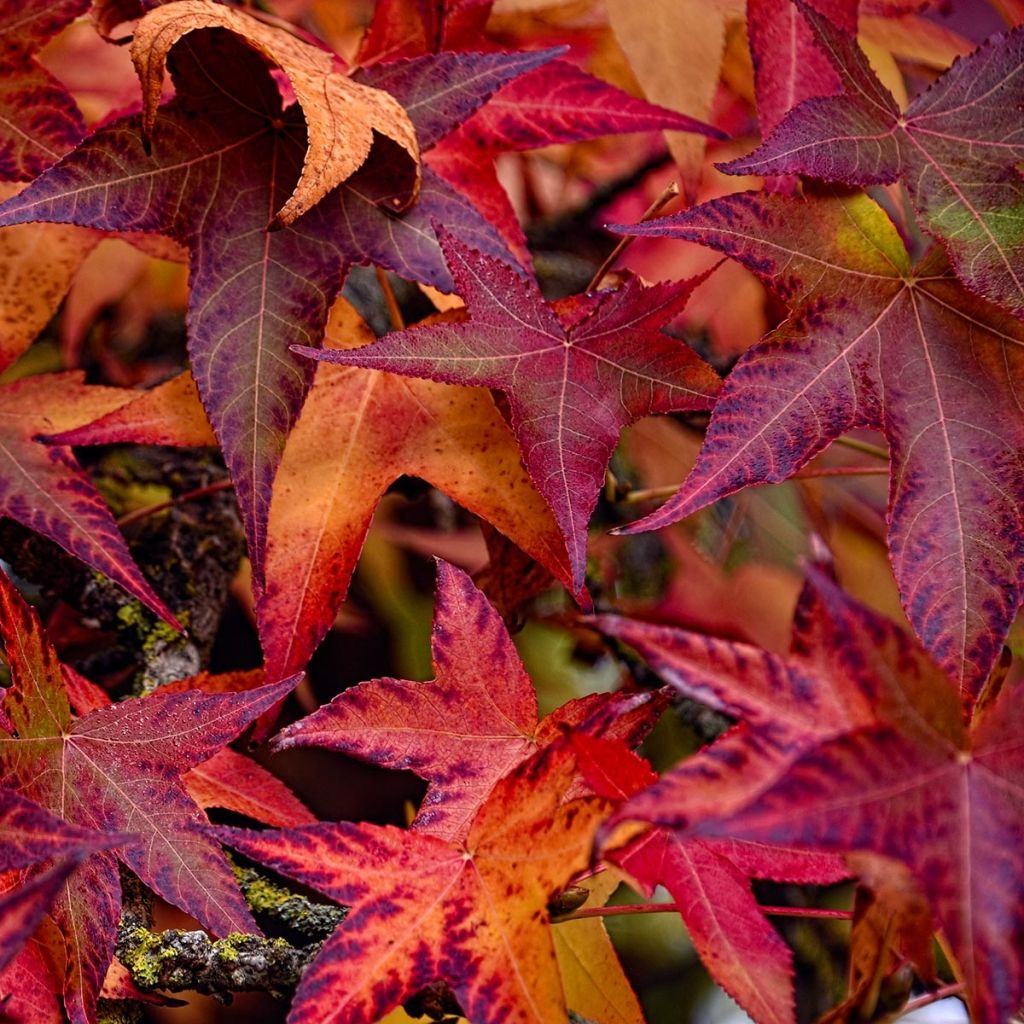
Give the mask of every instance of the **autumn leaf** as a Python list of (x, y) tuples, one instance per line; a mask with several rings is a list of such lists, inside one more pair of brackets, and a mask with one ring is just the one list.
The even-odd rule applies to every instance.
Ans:
[[(374, 511), (388, 486), (404, 474), (421, 477), (502, 530), (569, 586), (571, 579), (563, 541), (547, 507), (522, 468), (516, 441), (487, 391), (403, 378), (379, 371), (325, 365), (318, 367), (309, 397), (285, 447), (270, 508), (266, 584), (256, 606), (268, 679), (282, 678), (302, 669), (333, 622), (347, 590)], [(52, 439), (74, 445), (126, 442), (169, 445), (200, 445), (216, 443), (188, 374), (171, 379), (100, 419)], [(332, 309), (323, 344), (330, 349), (374, 340), (372, 333), (347, 302), (339, 298)]]
[(426, 163), (472, 201), (498, 230), (525, 267), (531, 262), (522, 229), (505, 191), (499, 181), (493, 160), (502, 152), (521, 151), (627, 133), (670, 130), (674, 133), (693, 133), (716, 139), (726, 138), (719, 130), (687, 115), (641, 100), (563, 60), (555, 60), (527, 73), (500, 89), (491, 100), (429, 153)]
[[(715, 686), (752, 709), (746, 726), (728, 735), (730, 751), (716, 753), (719, 742), (673, 771), (672, 793), (647, 791), (618, 813), (682, 830), (682, 837), (769, 843), (830, 852), (867, 851), (904, 861), (920, 883), (960, 965), (975, 1020), (1005, 1021), (1019, 1008), (1024, 992), (1020, 951), (1024, 946), (1022, 834), (1024, 827), (1024, 743), (1021, 739), (1020, 683), (1008, 684), (965, 724), (956, 690), (916, 643), (895, 625), (860, 606), (823, 578), (814, 579), (798, 650), (763, 691), (747, 687), (748, 651), (741, 645), (721, 645), (722, 654), (731, 652), (732, 666), (720, 659)], [(800, 693), (802, 704), (828, 702), (834, 726), (799, 734), (791, 678), (807, 680)], [(768, 760), (762, 752), (781, 740), (789, 747), (784, 757)], [(843, 694), (850, 701), (845, 723), (841, 723)]]
[(372, 347), (346, 351), (297, 350), (321, 360), (456, 383), (499, 388), (509, 397), (512, 425), (531, 478), (552, 509), (569, 548), (573, 591), (583, 586), (588, 523), (621, 429), (650, 413), (709, 408), (719, 388), (718, 376), (688, 347), (658, 330), (681, 310), (697, 281), (643, 287), (633, 278), (621, 290), (578, 296), (555, 306), (544, 301), (537, 286), (492, 257), (477, 252), (440, 228), (438, 233), (459, 292), (468, 305), (469, 321), (391, 333)]
[(1024, 426), (1019, 408), (1024, 330), (1016, 320), (965, 291), (935, 252), (914, 268), (898, 233), (884, 212), (865, 196), (809, 201), (747, 193), (727, 197), (628, 231), (695, 240), (732, 256), (755, 272), (790, 305), (791, 318), (744, 356), (729, 376), (715, 410), (697, 465), (678, 493), (660, 509), (623, 532), (632, 532), (666, 525), (748, 485), (788, 479), (839, 435), (857, 427), (877, 427), (887, 436), (891, 461), (888, 535), (890, 554), (904, 609), (924, 645), (970, 698), (976, 696), (995, 660), (1021, 600), (1024, 548), (1020, 501), (1024, 485), (1021, 455)]
[[(705, 122), (710, 119), (712, 103), (718, 83), (728, 15), (741, 12), (740, 5), (730, 0), (655, 0), (651, 3), (638, 4), (628, 0), (608, 0), (608, 15), (613, 31), (648, 99), (655, 103), (682, 111)], [(668, 136), (669, 147), (680, 170), (686, 194), (692, 198), (699, 187), (705, 142), (701, 135), (673, 133)]]
[(389, 201), (394, 210), (404, 210), (416, 200), (420, 185), (419, 148), (415, 128), (397, 99), (382, 90), (362, 85), (339, 73), (331, 53), (211, 0), (182, 0), (149, 12), (135, 28), (131, 50), (143, 91), (142, 128), (146, 139), (151, 138), (162, 93), (168, 51), (186, 34), (201, 29), (224, 28), (238, 35), (285, 73), (306, 119), (308, 146), (298, 181), (284, 206), (275, 213), (273, 222), (278, 228), (290, 225), (368, 161), (376, 133), (389, 140), (407, 157), (389, 165), (395, 191)]
[(593, 797), (561, 804), (561, 795), (575, 776), (575, 760), (564, 743), (546, 749), (499, 781), (474, 819), (465, 843), (452, 844), (427, 834), (368, 824), (332, 823), (274, 832), (216, 829), (222, 840), (239, 852), (352, 908), (303, 974), (289, 1016), (290, 1024), (354, 1024), (374, 1021), (427, 984), (441, 979), (452, 987), (467, 1017), (474, 1022), (547, 1022), (565, 1019), (566, 1007), (546, 909), (549, 899), (587, 864), (592, 836), (607, 805)]
[(478, 47), (484, 36), (484, 30), (494, 0), (379, 0), (374, 6), (372, 18), (360, 43), (357, 64), (364, 66), (446, 50), (472, 49)]
[[(795, 1020), (793, 955), (764, 915), (751, 890), (750, 878), (826, 885), (849, 877), (840, 857), (749, 843), (710, 841), (680, 838), (668, 829), (654, 828), (619, 849), (604, 852), (605, 858), (622, 869), (650, 898), (657, 886), (664, 885), (676, 903), (696, 949), (713, 979), (755, 1020), (763, 1024), (784, 1024)], [(578, 758), (581, 772), (598, 795), (621, 803), (658, 782), (658, 778), (646, 761), (631, 752), (621, 741), (575, 733), (571, 741)]]
[[(829, 60), (815, 43), (813, 31), (799, 8), (786, 0), (749, 0), (747, 8), (747, 28), (753, 62), (758, 111), (762, 135), (768, 136), (791, 109), (810, 97), (831, 95), (841, 89), (840, 81)], [(858, 0), (815, 0), (814, 9), (823, 14), (850, 36), (856, 37)]]
[(73, 720), (59, 662), (35, 615), (5, 578), (0, 576), (0, 634), (14, 681), (3, 702), (14, 732), (0, 735), (0, 768), (3, 782), (72, 824), (106, 833), (134, 832), (138, 837), (116, 853), (96, 853), (68, 880), (52, 911), (64, 936), (68, 958), (64, 994), (69, 1015), (75, 1024), (89, 1019), (112, 952), (120, 909), (119, 858), (150, 888), (218, 934), (257, 930), (221, 851), (202, 830), (205, 819), (179, 783), (179, 775), (212, 756), (252, 720), (292, 689), (295, 679), (242, 694), (208, 695), (197, 691), (129, 700)]
[(0, 9), (0, 181), (31, 180), (79, 142), (85, 130), (83, 118), (71, 95), (35, 58), (36, 53), (67, 24), (88, 10), (90, 0), (59, 0), (27, 5), (11, 0), (3, 0)]
[(1024, 100), (1024, 29), (994, 36), (970, 56), (956, 60), (947, 73), (901, 112), (894, 98), (880, 82), (853, 38), (808, 4), (798, 4), (814, 31), (818, 44), (842, 82), (842, 95), (808, 100), (791, 112), (759, 150), (722, 168), (734, 174), (764, 174), (798, 172), (827, 180), (862, 185), (903, 180), (925, 229), (941, 242), (957, 275), (975, 292), (1024, 317), (1024, 283), (1019, 268), (1024, 251), (1020, 238), (1024, 209), (1024, 184), (1016, 167), (1024, 158), (1024, 145), (1018, 140), (1019, 112)]
[(125, 390), (84, 384), (82, 372), (29, 377), (0, 387), (0, 513), (45, 536), (93, 568), (107, 575), (158, 615), (177, 628), (175, 618), (141, 575), (109, 510), (66, 445), (44, 445), (33, 439), (39, 434), (59, 432), (92, 420), (123, 404), (130, 396)]
[[(52, 221), (120, 231), (167, 233), (190, 250), (189, 345), (193, 372), (234, 481), (258, 587), (263, 581), (267, 518), (273, 479), (287, 437), (311, 381), (311, 365), (287, 351), (291, 342), (319, 345), (330, 305), (351, 262), (376, 262), (406, 277), (447, 289), (451, 284), (430, 223), (435, 218), (497, 256), (508, 251), (471, 204), (428, 171), (416, 204), (400, 217), (386, 207), (396, 184), (390, 150), (385, 147), (291, 227), (268, 233), (267, 225), (295, 191), (306, 151), (306, 126), (298, 104), (282, 111), (281, 96), (262, 58), (231, 33), (194, 32), (175, 47), (170, 59), (177, 97), (160, 110), (149, 153), (142, 119), (135, 115), (103, 126), (58, 165), (1, 208), (0, 224)], [(441, 56), (403, 63), (400, 74), (388, 71), (389, 86), (415, 127), (420, 148), (426, 150), (510, 78), (549, 59), (550, 53)], [(372, 88), (371, 71), (355, 78)]]
[(464, 572), (439, 560), (436, 609), (432, 637), (432, 656), (436, 678), (427, 682), (379, 678), (345, 690), (325, 706), (282, 730), (273, 740), (274, 750), (310, 745), (338, 751), (390, 768), (411, 770), (430, 784), (411, 828), (454, 842), (464, 840), (477, 812), (501, 777), (558, 739), (571, 727), (591, 728), (636, 744), (644, 737), (665, 705), (659, 694), (599, 694), (572, 701), (539, 722), (535, 691), (501, 618)]
[[(227, 809), (267, 825), (285, 827), (313, 823), (316, 818), (284, 783), (255, 760), (224, 746), (206, 760), (183, 774), (181, 780), (189, 796), (199, 807)], [(235, 693), (258, 688), (264, 681), (263, 670), (213, 674), (203, 672), (191, 678), (171, 682), (159, 688), (162, 694), (195, 692), (211, 693)], [(66, 694), (74, 711), (79, 716), (110, 707), (111, 701), (104, 690), (83, 677), (68, 665), (61, 665)]]

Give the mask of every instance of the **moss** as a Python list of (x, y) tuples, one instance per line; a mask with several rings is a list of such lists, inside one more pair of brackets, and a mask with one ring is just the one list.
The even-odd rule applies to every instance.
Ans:
[(161, 935), (142, 928), (135, 928), (123, 940), (123, 949), (119, 948), (119, 957), (137, 985), (143, 989), (154, 988), (159, 985), (163, 964), (174, 958), (175, 952), (172, 948), (166, 945)]
[(254, 912), (279, 922), (304, 939), (318, 942), (330, 934), (344, 919), (348, 909), (336, 905), (313, 902), (272, 881), (254, 869), (234, 865), (233, 870), (247, 903)]

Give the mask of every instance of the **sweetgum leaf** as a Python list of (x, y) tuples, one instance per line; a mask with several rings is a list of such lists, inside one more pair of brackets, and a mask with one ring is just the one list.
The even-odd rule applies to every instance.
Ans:
[(369, 824), (336, 823), (272, 832), (218, 829), (216, 834), (237, 851), (352, 908), (302, 976), (288, 1019), (293, 1024), (371, 1024), (404, 999), (433, 981), (445, 981), (452, 987), (467, 1017), (476, 1024), (565, 1020), (566, 1007), (546, 909), (549, 899), (587, 864), (593, 834), (608, 805), (594, 797), (560, 803), (577, 770), (565, 743), (546, 749), (499, 781), (477, 814), (464, 843), (448, 843), (430, 835)]
[[(809, 680), (804, 695), (845, 691), (853, 700), (847, 720), (803, 735), (775, 709), (788, 702), (784, 687), (764, 698), (746, 689), (747, 650), (734, 644), (732, 668), (722, 663), (716, 685), (724, 693), (745, 693), (743, 700), (759, 709), (746, 726), (727, 736), (729, 751), (717, 750), (722, 741), (673, 771), (672, 793), (648, 790), (622, 809), (621, 816), (682, 829), (682, 837), (762, 842), (835, 852), (867, 851), (904, 861), (921, 885), (960, 965), (976, 1020), (1004, 1021), (1018, 1009), (1024, 995), (1024, 899), (1024, 755), (1020, 684), (1005, 684), (1001, 693), (964, 723), (961, 702), (948, 679), (913, 640), (891, 622), (858, 605), (825, 579), (817, 579), (805, 608), (815, 627), (805, 635), (813, 646), (792, 656), (785, 668)], [(783, 737), (784, 752), (770, 761), (763, 756), (764, 747), (779, 747)]]
[[(398, 377), (375, 370), (319, 365), (309, 397), (287, 442), (275, 485), (269, 517), (266, 583), (256, 608), (268, 679), (280, 678), (302, 669), (331, 624), (346, 593), (374, 512), (387, 487), (403, 474), (421, 477), (500, 529), (569, 586), (571, 579), (564, 543), (549, 510), (522, 467), (515, 439), (487, 391)], [(100, 419), (51, 440), (74, 445), (123, 442), (171, 445), (213, 445), (214, 440), (190, 376), (175, 377)], [(325, 347), (336, 348), (373, 340), (373, 334), (346, 301), (335, 302), (326, 330)]]
[(711, 138), (725, 138), (721, 131), (692, 117), (637, 98), (563, 60), (555, 60), (505, 85), (490, 101), (428, 154), (428, 165), (474, 202), (498, 229), (526, 267), (530, 258), (518, 219), (498, 176), (493, 160), (502, 152), (530, 150), (550, 145), (588, 140), (610, 135), (661, 130), (699, 134)]
[(453, 842), (464, 839), (476, 814), (499, 779), (540, 750), (556, 741), (569, 727), (592, 728), (635, 744), (641, 741), (665, 705), (658, 694), (599, 694), (573, 701), (539, 722), (535, 691), (501, 618), (463, 571), (439, 561), (436, 607), (432, 638), (432, 657), (436, 678), (429, 682), (377, 678), (346, 690), (328, 704), (281, 731), (273, 741), (275, 749), (311, 745), (339, 751), (386, 767), (411, 770), (430, 783), (412, 828)]
[(392, 167), (396, 172), (391, 206), (402, 211), (416, 200), (420, 185), (419, 142), (408, 114), (391, 94), (362, 85), (337, 72), (332, 54), (238, 11), (207, 0), (179, 0), (148, 13), (134, 30), (131, 52), (143, 89), (143, 129), (148, 139), (152, 134), (162, 93), (167, 56), (172, 47), (188, 32), (221, 27), (235, 33), (284, 72), (306, 119), (308, 147), (295, 189), (273, 219), (277, 226), (288, 226), (362, 166), (370, 156), (375, 133), (392, 142), (403, 153)]
[[(265, 824), (282, 827), (313, 823), (316, 819), (288, 787), (258, 763), (230, 748), (224, 747), (207, 760), (185, 773), (181, 779), (190, 797), (201, 807), (227, 809)], [(257, 671), (243, 673), (201, 674), (161, 686), (161, 693), (179, 693), (193, 691), (228, 693), (251, 689), (262, 684), (265, 673)], [(83, 677), (68, 665), (62, 665), (61, 669), (69, 701), (76, 714), (81, 715), (112, 706), (106, 692)]]
[(110, 577), (154, 612), (176, 627), (177, 621), (141, 575), (108, 508), (78, 464), (68, 445), (45, 446), (34, 439), (37, 434), (69, 429), (111, 411), (124, 403), (129, 395), (120, 389), (86, 385), (80, 372), (36, 376), (0, 386), (0, 513), (51, 539), (86, 564)]
[[(4, 577), (0, 576), (0, 634), (14, 679), (4, 704), (14, 731), (0, 735), (0, 766), (2, 781), (70, 823), (110, 834), (135, 833), (137, 838), (116, 853), (150, 888), (218, 934), (257, 930), (221, 851), (202, 830), (206, 820), (178, 782), (181, 774), (212, 756), (261, 712), (288, 693), (295, 680), (241, 694), (209, 695), (195, 691), (129, 700), (73, 720), (59, 660), (44, 636), (38, 619)], [(75, 1023), (89, 1019), (112, 952), (121, 904), (117, 861), (111, 853), (97, 853), (67, 881), (52, 913), (65, 938), (68, 959), (64, 995), (69, 1015)]]
[[(363, 167), (290, 227), (268, 233), (266, 225), (294, 192), (307, 148), (305, 124), (298, 104), (283, 110), (279, 92), (262, 59), (233, 34), (216, 30), (194, 32), (175, 47), (170, 57), (177, 96), (159, 112), (149, 154), (141, 116), (125, 118), (102, 127), (58, 165), (1, 208), (0, 224), (55, 221), (111, 230), (161, 232), (188, 246), (190, 254), (189, 345), (192, 369), (236, 487), (257, 586), (262, 586), (268, 510), (273, 480), (286, 439), (310, 384), (312, 366), (287, 351), (291, 342), (319, 345), (330, 305), (351, 262), (377, 262), (407, 277), (445, 289), (452, 286), (430, 223), (436, 218), (494, 255), (507, 255), (504, 245), (471, 204), (428, 171), (416, 204), (401, 217), (385, 208), (394, 194), (394, 147), (382, 140)], [(547, 53), (442, 56), (408, 62), (388, 79), (398, 103), (405, 106), (407, 88), (417, 103), (409, 112), (414, 127), (433, 139), (452, 126), (447, 116), (463, 118), (506, 80), (549, 59)], [(437, 96), (458, 96), (459, 102), (431, 103), (427, 80)]]
[(1016, 167), (1024, 158), (1019, 115), (1024, 99), (1024, 27), (994, 36), (969, 57), (957, 59), (949, 70), (903, 112), (879, 80), (853, 38), (809, 4), (798, 4), (844, 88), (840, 96), (810, 99), (793, 110), (761, 147), (749, 156), (722, 166), (726, 172), (740, 174), (802, 173), (823, 179), (861, 185), (903, 180), (925, 228), (941, 242), (957, 275), (974, 291), (1024, 317), (1024, 277), (1020, 269), (1024, 255), (1024, 181)]
[(84, 120), (73, 99), (64, 87), (36, 61), (34, 54), (65, 26), (88, 10), (90, 0), (50, 0), (26, 5), (15, 0), (4, 0), (0, 5), (0, 168), (0, 181), (27, 180), (39, 174), (79, 142), (85, 130)]
[(684, 343), (664, 335), (659, 328), (679, 312), (700, 279), (645, 288), (632, 278), (621, 290), (586, 295), (555, 306), (544, 301), (537, 286), (493, 258), (469, 248), (452, 234), (438, 230), (458, 291), (466, 301), (470, 319), (464, 323), (441, 324), (390, 334), (374, 345), (347, 351), (299, 350), (313, 358), (442, 381), (502, 389), (509, 398), (512, 423), (529, 475), (552, 509), (569, 548), (574, 591), (584, 583), (588, 523), (621, 429), (650, 413), (709, 408), (721, 384), (715, 372)]
[(373, 16), (359, 47), (357, 63), (367, 65), (444, 50), (477, 48), (484, 37), (484, 30), (494, 0), (379, 0), (374, 6)]
[[(759, 120), (763, 136), (775, 129), (787, 112), (808, 98), (834, 94), (841, 89), (839, 78), (828, 58), (816, 44), (812, 28), (796, 5), (782, 0), (747, 0), (747, 28), (753, 65)], [(812, 6), (851, 36), (856, 36), (858, 0), (816, 0)]]
[[(745, 843), (682, 839), (666, 828), (654, 828), (618, 850), (606, 852), (604, 857), (624, 870), (650, 898), (658, 885), (664, 885), (677, 904), (695, 947), (713, 979), (757, 1022), (784, 1024), (795, 1020), (793, 956), (761, 910), (751, 890), (750, 877), (791, 882), (829, 884), (849, 876), (839, 857)], [(572, 738), (582, 773), (598, 795), (621, 802), (657, 783), (658, 777), (645, 762), (619, 741), (576, 734)]]
[(913, 268), (902, 241), (884, 212), (865, 196), (800, 200), (749, 193), (725, 197), (686, 212), (628, 229), (631, 233), (685, 238), (719, 249), (751, 269), (789, 305), (792, 317), (741, 358), (726, 382), (695, 468), (678, 493), (661, 508), (624, 532), (664, 526), (748, 485), (788, 479), (838, 436), (857, 426), (883, 430), (890, 447), (889, 549), (904, 608), (922, 643), (958, 684), (968, 702), (976, 696), (995, 661), (1021, 600), (1024, 557), (1021, 499), (1024, 494), (1024, 419), (1021, 415), (1024, 329), (1018, 321), (963, 289), (936, 252)]

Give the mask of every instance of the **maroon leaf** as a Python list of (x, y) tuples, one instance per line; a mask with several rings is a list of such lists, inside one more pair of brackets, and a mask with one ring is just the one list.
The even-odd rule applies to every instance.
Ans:
[(77, 144), (84, 133), (83, 118), (74, 101), (65, 88), (35, 60), (34, 54), (67, 24), (88, 10), (90, 0), (46, 0), (28, 5), (12, 0), (0, 2), (0, 158), (0, 180), (27, 180), (39, 174)]
[[(721, 660), (716, 687), (724, 694), (741, 694), (758, 716), (673, 772), (671, 793), (647, 790), (619, 814), (681, 829), (684, 837), (762, 842), (836, 852), (869, 851), (904, 861), (918, 879), (960, 963), (972, 1009), (979, 1021), (1004, 1021), (1018, 1009), (1024, 993), (1024, 898), (1024, 747), (1020, 684), (1006, 684), (1001, 694), (978, 709), (965, 727), (960, 700), (946, 677), (901, 629), (850, 600), (830, 582), (816, 579), (804, 610), (813, 627), (786, 665), (775, 694), (746, 691), (747, 649), (734, 644), (732, 666)], [(800, 730), (793, 717), (777, 713), (789, 702), (788, 678), (806, 678), (805, 699), (823, 693), (852, 698), (845, 723), (835, 702), (831, 727)], [(764, 757), (765, 748), (777, 750), (775, 758)]]
[(432, 655), (436, 678), (428, 683), (379, 678), (346, 690), (327, 705), (281, 731), (273, 742), (276, 750), (297, 746), (317, 746), (342, 752), (390, 768), (411, 770), (430, 783), (412, 828), (452, 841), (464, 840), (475, 815), (501, 777), (562, 736), (567, 727), (589, 728), (637, 744), (651, 727), (665, 704), (659, 694), (599, 694), (573, 701), (538, 723), (536, 695), (502, 620), (464, 572), (439, 561)]
[[(257, 930), (222, 853), (202, 830), (206, 819), (181, 787), (180, 775), (210, 757), (293, 687), (295, 680), (239, 694), (210, 695), (195, 691), (129, 700), (73, 720), (56, 654), (45, 640), (38, 619), (5, 578), (0, 575), (0, 634), (14, 679), (4, 703), (15, 732), (0, 736), (1, 780), (72, 824), (109, 834), (136, 833), (139, 837), (116, 855), (159, 895), (187, 912), (217, 934)], [(112, 953), (120, 907), (118, 863), (111, 853), (97, 853), (68, 881), (52, 913), (66, 940), (68, 963), (64, 996), (70, 1017), (76, 1022), (88, 1020)]]
[(926, 229), (943, 244), (955, 272), (973, 290), (1024, 317), (1024, 277), (1020, 271), (1024, 250), (1020, 227), (1024, 214), (1024, 183), (1016, 167), (1024, 158), (1019, 124), (1024, 95), (1024, 28), (993, 37), (969, 57), (957, 59), (947, 73), (903, 111), (881, 83), (852, 37), (807, 3), (799, 6), (814, 30), (819, 45), (842, 82), (843, 95), (811, 99), (794, 109), (768, 140), (752, 154), (722, 168), (736, 174), (802, 173), (825, 179), (860, 185), (903, 180)]
[[(50, 220), (115, 230), (165, 233), (190, 248), (189, 342), (193, 373), (235, 483), (257, 584), (261, 584), (270, 493), (283, 445), (311, 382), (311, 365), (288, 352), (290, 342), (319, 345), (330, 304), (350, 262), (376, 262), (408, 277), (446, 289), (451, 286), (430, 222), (435, 218), (493, 255), (509, 256), (502, 242), (468, 201), (427, 171), (418, 202), (401, 217), (381, 206), (390, 198), (389, 149), (382, 143), (362, 168), (290, 227), (268, 233), (267, 224), (292, 193), (302, 167), (306, 133), (298, 106), (282, 110), (280, 94), (262, 59), (232, 35), (194, 31), (170, 55), (177, 97), (159, 111), (150, 154), (137, 115), (105, 126), (1, 210), (0, 225)], [(440, 56), (386, 70), (389, 85), (408, 112), (424, 148), (462, 119), (504, 82), (549, 58), (550, 53)]]
[(904, 607), (923, 644), (972, 699), (988, 676), (1021, 600), (1024, 557), (1021, 500), (1024, 489), (1024, 419), (1020, 413), (1024, 330), (1017, 321), (967, 292), (949, 273), (938, 253), (913, 268), (902, 242), (888, 217), (866, 197), (804, 201), (741, 193), (629, 231), (690, 239), (723, 251), (752, 269), (791, 306), (791, 318), (741, 359), (725, 384), (696, 466), (678, 493), (663, 507), (624, 532), (664, 526), (748, 485), (786, 480), (838, 436), (855, 427), (877, 427), (885, 433), (891, 452), (889, 547)]
[(495, 259), (470, 249), (445, 230), (439, 235), (456, 284), (469, 309), (470, 320), (390, 334), (373, 346), (345, 351), (300, 350), (313, 358), (454, 383), (500, 388), (508, 395), (513, 427), (530, 477), (552, 508), (569, 547), (574, 589), (582, 587), (585, 571), (587, 525), (621, 428), (650, 413), (709, 408), (720, 384), (715, 372), (683, 343), (667, 337), (658, 329), (680, 311), (698, 280), (645, 288), (632, 279), (622, 289), (583, 297), (553, 307), (542, 299), (538, 288)]
[[(840, 858), (754, 844), (680, 838), (667, 829), (655, 827), (621, 849), (605, 852), (605, 858), (627, 872), (650, 898), (658, 884), (666, 887), (677, 905), (696, 949), (713, 979), (757, 1021), (776, 1024), (795, 1021), (792, 954), (761, 911), (751, 891), (750, 877), (793, 882), (827, 884), (849, 876)], [(621, 802), (655, 784), (658, 777), (645, 762), (619, 742), (577, 734), (572, 737), (582, 773), (598, 795)]]
[[(786, 113), (806, 99), (817, 96), (827, 96), (840, 91), (841, 83), (829, 60), (815, 43), (813, 31), (797, 6), (784, 0), (747, 0), (747, 22), (762, 135), (766, 136), (775, 129)], [(856, 36), (858, 0), (812, 0), (813, 8), (827, 16), (846, 33)]]

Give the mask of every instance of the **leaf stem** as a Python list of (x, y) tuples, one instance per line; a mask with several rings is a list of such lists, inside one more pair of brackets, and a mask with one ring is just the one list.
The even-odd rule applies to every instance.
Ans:
[(406, 324), (395, 295), (386, 272), (379, 266), (374, 269), (384, 297), (393, 329), (399, 331), (406, 329)]
[[(888, 467), (863, 466), (854, 466), (850, 467), (825, 467), (800, 471), (787, 479), (793, 480), (838, 477), (874, 476), (888, 474)], [(629, 504), (670, 497), (678, 491), (682, 484), (678, 483), (654, 488), (632, 490), (624, 494), (619, 500)]]
[[(584, 908), (562, 918), (558, 922), (578, 919), (636, 914), (645, 914), (678, 912), (681, 908), (675, 902), (661, 904), (626, 904), (614, 906)], [(848, 920), (852, 918), (852, 911), (814, 908), (799, 908), (761, 905), (760, 910), (768, 916), (783, 916)]]
[(216, 493), (228, 490), (233, 486), (231, 479), (224, 479), (214, 483), (182, 493), (171, 499), (137, 509), (123, 515), (116, 520), (118, 526), (122, 527), (170, 508)]
[(836, 438), (834, 443), (850, 449), (884, 461), (888, 463), (890, 458), (888, 450), (880, 446), (875, 445), (845, 436), (841, 436)]
[[(597, 289), (604, 277), (626, 249), (634, 240), (635, 236), (625, 236), (619, 241), (600, 266), (587, 286), (586, 291), (591, 292)], [(670, 201), (679, 195), (679, 186), (674, 180), (664, 190), (654, 202), (649, 206), (640, 219), (641, 223), (652, 219), (657, 216)]]
[(901, 1016), (949, 997), (959, 995), (964, 992), (964, 983), (956, 982), (944, 986), (940, 988), (909, 1000), (902, 1008)]

